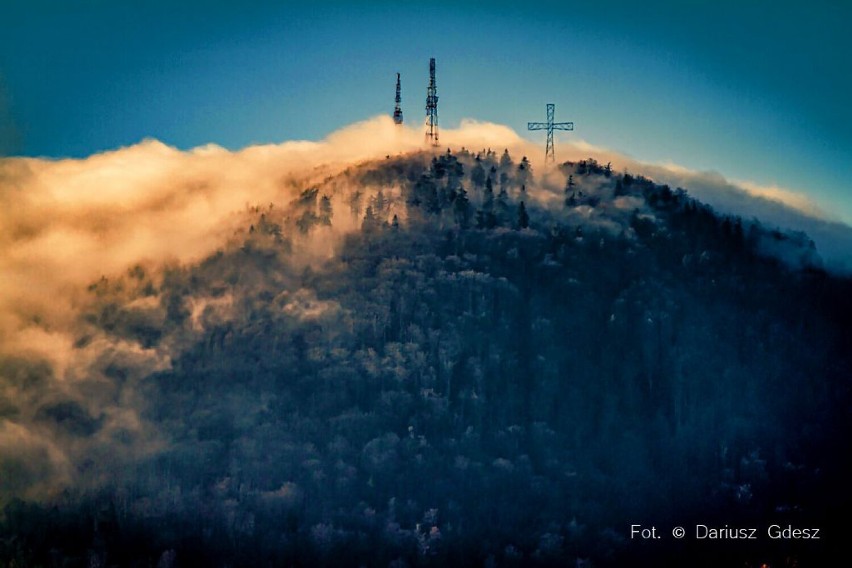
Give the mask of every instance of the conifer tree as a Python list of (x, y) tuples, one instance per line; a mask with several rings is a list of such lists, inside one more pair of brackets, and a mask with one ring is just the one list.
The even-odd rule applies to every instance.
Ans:
[(519, 205), (518, 212), (518, 228), (523, 229), (528, 228), (529, 224), (529, 218), (528, 214), (526, 210), (525, 204), (522, 200)]

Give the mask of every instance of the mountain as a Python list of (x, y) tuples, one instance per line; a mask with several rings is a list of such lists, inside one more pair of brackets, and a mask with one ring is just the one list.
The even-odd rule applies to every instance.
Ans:
[[(820, 565), (833, 540), (772, 540), (765, 535), (767, 526), (819, 527), (829, 536), (849, 502), (849, 410), (852, 369), (852, 281), (826, 271), (810, 238), (716, 212), (687, 193), (589, 160), (563, 163), (542, 184), (526, 158), (463, 150), (443, 153), (414, 152), (322, 173), (289, 201), (253, 205), (241, 213), (226, 244), (198, 262), (140, 263), (92, 282), (76, 301), (74, 349), (88, 361), (69, 384), (36, 355), (4, 356), (0, 408), (2, 424), (0, 461), (0, 557), (8, 566), (449, 566), (667, 566), (689, 559), (696, 566)], [(760, 527), (757, 542), (672, 540), (672, 526)], [(657, 526), (660, 541), (631, 539), (631, 525)]]

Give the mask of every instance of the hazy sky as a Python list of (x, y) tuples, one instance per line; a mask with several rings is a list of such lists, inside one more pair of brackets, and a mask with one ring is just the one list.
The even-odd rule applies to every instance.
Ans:
[(347, 124), (393, 110), (395, 72), (402, 72), (405, 122), (423, 122), (429, 56), (437, 57), (440, 124), (455, 127), (463, 117), (503, 123), (543, 145), (544, 133), (525, 132), (526, 122), (544, 120), (545, 102), (556, 102), (556, 120), (574, 120), (576, 132), (561, 135), (624, 152), (639, 160), (717, 171), (730, 178), (799, 190), (845, 222), (852, 222), (852, 39), (852, 1), (770, 2), (499, 2), (324, 2), (321, 7), (309, 2), (148, 2), (3, 0), (0, 21), (0, 152), (19, 155), (83, 156), (154, 137), (182, 149), (212, 142), (229, 148), (294, 139), (319, 139)]

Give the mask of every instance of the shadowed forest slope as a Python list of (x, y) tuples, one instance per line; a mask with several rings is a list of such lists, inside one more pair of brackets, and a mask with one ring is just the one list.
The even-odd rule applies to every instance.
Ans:
[[(81, 302), (76, 348), (97, 353), (79, 387), (62, 390), (48, 365), (24, 356), (2, 360), (0, 415), (6, 428), (45, 433), (71, 449), (62, 457), (33, 444), (30, 453), (4, 459), (0, 559), (8, 566), (270, 566), (291, 565), (442, 566), (589, 565), (668, 565), (687, 555), (698, 567), (795, 561), (816, 566), (829, 544), (804, 542), (714, 543), (631, 543), (629, 525), (773, 523), (825, 527), (849, 500), (849, 381), (852, 376), (852, 284), (825, 271), (809, 238), (717, 213), (682, 191), (587, 160), (563, 165), (537, 179), (528, 161), (497, 153), (462, 151), (436, 155), (420, 153), (360, 164), (305, 189), (295, 200), (250, 207), (240, 228), (222, 248), (197, 264), (134, 267), (92, 283)], [(93, 349), (103, 339), (134, 347), (119, 354)]]

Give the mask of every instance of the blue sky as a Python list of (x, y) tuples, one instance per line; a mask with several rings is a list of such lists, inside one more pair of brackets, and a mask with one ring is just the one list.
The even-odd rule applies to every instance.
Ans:
[(293, 3), (283, 2), (144, 2), (5, 0), (0, 25), (0, 150), (17, 155), (80, 157), (154, 137), (183, 149), (211, 142), (230, 148), (293, 139), (319, 139), (344, 125), (392, 110), (395, 72), (402, 72), (405, 121), (423, 122), (429, 56), (437, 57), (440, 124), (452, 128), (464, 117), (502, 123), (543, 144), (543, 133), (525, 133), (526, 121), (543, 120), (545, 102), (556, 102), (556, 120), (574, 120), (576, 132), (562, 135), (619, 151), (640, 160), (717, 171), (731, 178), (784, 187), (805, 193), (837, 217), (852, 223), (852, 36), (846, 29), (852, 19), (852, 3), (842, 1), (782, 2), (448, 2)]

